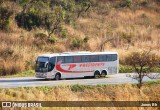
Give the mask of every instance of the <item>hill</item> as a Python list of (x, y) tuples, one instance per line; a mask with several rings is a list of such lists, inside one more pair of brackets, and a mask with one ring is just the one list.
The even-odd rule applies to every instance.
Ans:
[(125, 58), (130, 52), (141, 49), (143, 50), (150, 49), (154, 52), (160, 55), (160, 0), (93, 0), (84, 0), (83, 2), (79, 0), (65, 0), (61, 1), (57, 0), (24, 0), (24, 2), (20, 1), (12, 0), (6, 0), (1, 2), (0, 7), (0, 71), (1, 75), (12, 74), (34, 68), (34, 65), (37, 55), (43, 53), (50, 53), (68, 51), (108, 51), (118, 51), (120, 56), (120, 63), (125, 65)]

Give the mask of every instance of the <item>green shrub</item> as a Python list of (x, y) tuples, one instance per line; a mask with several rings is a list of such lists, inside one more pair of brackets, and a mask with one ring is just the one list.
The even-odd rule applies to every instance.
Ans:
[(39, 39), (43, 40), (41, 39), (46, 39), (47, 37), (47, 35), (43, 33), (36, 33), (35, 36), (35, 38)]
[(71, 90), (75, 92), (82, 92), (86, 89), (93, 89), (95, 87), (88, 85), (82, 85), (77, 84), (70, 86)]
[(143, 6), (147, 6), (148, 4), (148, 0), (141, 0), (140, 5)]
[(89, 41), (89, 37), (87, 35), (83, 40), (84, 43), (87, 43)]
[(120, 65), (119, 68), (119, 73), (131, 73), (135, 70), (130, 66), (124, 65)]
[(74, 40), (73, 38), (72, 44), (69, 46), (73, 49), (77, 48), (78, 50), (81, 46), (82, 48), (83, 40), (80, 38), (75, 38)]
[[(135, 71), (133, 67), (126, 65), (120, 65), (119, 68), (119, 73), (131, 73)], [(151, 68), (150, 72), (160, 73), (160, 68), (158, 67), (155, 67)], [(144, 72), (148, 71), (149, 67), (144, 67), (143, 70)]]
[(19, 27), (25, 28), (25, 29), (30, 31), (31, 30), (36, 27), (40, 27), (42, 23), (42, 20), (38, 14), (34, 13), (27, 12), (29, 13), (21, 13), (17, 14), (15, 18), (17, 23)]
[(65, 23), (69, 25), (73, 25), (75, 23), (75, 19), (73, 15), (70, 13), (68, 13), (66, 14)]
[(131, 7), (132, 3), (132, 0), (122, 0), (119, 5), (121, 7)]
[(8, 10), (7, 7), (0, 7), (0, 29), (3, 30), (7, 30), (8, 32), (10, 21), (11, 21), (11, 17), (13, 14), (13, 12)]
[(151, 71), (156, 73), (160, 73), (160, 67), (153, 67), (151, 70)]
[(35, 72), (34, 70), (29, 70), (24, 72), (18, 73), (12, 76), (21, 77), (30, 76), (34, 76)]
[(67, 36), (67, 30), (66, 29), (62, 29), (61, 32), (61, 36), (62, 38), (66, 38)]
[(34, 87), (37, 89), (42, 91), (46, 94), (50, 93), (50, 91), (51, 91), (53, 87), (45, 86), (42, 86), (38, 87)]
[(57, 40), (53, 37), (49, 38), (48, 37), (48, 42), (54, 44), (56, 41)]
[(160, 84), (160, 80), (151, 80), (153, 81), (148, 81), (143, 84), (147, 85), (156, 84)]

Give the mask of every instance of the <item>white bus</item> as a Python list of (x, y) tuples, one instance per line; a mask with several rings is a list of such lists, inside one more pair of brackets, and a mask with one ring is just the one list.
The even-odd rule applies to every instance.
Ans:
[(57, 54), (46, 54), (38, 56), (36, 63), (36, 67), (35, 71), (36, 73), (35, 75), (37, 78), (54, 79), (58, 80), (62, 78), (72, 78), (85, 77), (92, 76), (96, 78), (100, 76), (104, 76), (114, 74), (118, 74), (118, 68), (119, 62), (118, 53), (116, 52), (63, 52), (65, 53)]

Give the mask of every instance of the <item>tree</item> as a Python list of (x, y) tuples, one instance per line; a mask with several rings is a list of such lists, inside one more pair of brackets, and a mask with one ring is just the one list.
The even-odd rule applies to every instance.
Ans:
[[(23, 9), (15, 18), (19, 27), (22, 27), (29, 31), (36, 27), (45, 29), (48, 33), (49, 38), (55, 31), (61, 29), (62, 23), (64, 20), (65, 16), (64, 11), (61, 6), (60, 3), (60, 1), (54, 0), (47, 0), (49, 1), (43, 0), (19, 0), (19, 4), (23, 7)], [(55, 3), (53, 7), (52, 5), (52, 2)]]
[(36, 27), (38, 27), (39, 28), (42, 24), (42, 20), (43, 22), (42, 18), (45, 11), (48, 10), (48, 6), (47, 3), (49, 3), (42, 0), (19, 0), (19, 4), (22, 6), (23, 10), (19, 13), (17, 15), (15, 18), (19, 27), (22, 27), (29, 31)]
[(87, 12), (88, 10), (91, 6), (91, 1), (89, 0), (75, 0), (77, 5), (76, 8), (77, 6), (77, 11), (78, 13), (77, 18), (79, 18), (82, 12)]
[(7, 9), (8, 8), (4, 6), (6, 5), (3, 6), (3, 4), (1, 4), (0, 9), (0, 29), (3, 30), (8, 30), (9, 24), (10, 24), (10, 20), (13, 14), (13, 12)]
[(49, 38), (54, 33), (60, 33), (62, 28), (65, 23), (67, 24), (71, 24), (75, 19), (78, 12), (78, 18), (82, 12), (86, 12), (89, 8), (91, 3), (90, 4), (90, 0), (50, 0), (17, 0), (19, 1), (18, 3), (22, 6), (22, 10), (15, 18), (19, 27), (22, 27), (29, 31), (36, 27), (45, 29), (48, 33)]
[(43, 27), (47, 30), (49, 37), (51, 37), (51, 35), (55, 32), (60, 30), (62, 25), (64, 21), (64, 14), (62, 8), (63, 7), (55, 7), (54, 10), (47, 13), (45, 13), (43, 20), (43, 22), (42, 29)]
[[(104, 27), (108, 30), (104, 30), (100, 38), (100, 42), (99, 49), (97, 50), (102, 51), (106, 50), (105, 49), (105, 45), (109, 42), (113, 41), (114, 39), (114, 37), (112, 29), (110, 26), (105, 26), (105, 24), (102, 26)], [(101, 20), (104, 21), (104, 19)]]
[(151, 50), (147, 51), (143, 51), (139, 52), (138, 51), (134, 52), (131, 52), (126, 59), (126, 63), (129, 65), (133, 66), (133, 67), (135, 70), (136, 74), (132, 76), (129, 77), (131, 77), (137, 80), (138, 80), (138, 85), (137, 85), (139, 89), (140, 89), (142, 85), (142, 81), (144, 77), (145, 76), (146, 76), (150, 77), (152, 73), (150, 73), (152, 68), (159, 65), (160, 63), (160, 59), (158, 55), (154, 53), (151, 52)]
[(113, 38), (111, 37), (102, 37), (101, 40), (100, 47), (100, 51), (104, 51), (105, 49), (105, 47), (106, 43), (107, 43), (113, 40)]

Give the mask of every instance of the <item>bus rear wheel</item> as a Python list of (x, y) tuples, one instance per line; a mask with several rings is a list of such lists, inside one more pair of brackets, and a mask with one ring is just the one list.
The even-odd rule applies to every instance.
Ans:
[(107, 73), (104, 69), (101, 73), (101, 77), (105, 77), (107, 74)]
[(58, 72), (55, 76), (55, 80), (60, 80), (61, 78), (60, 72), (59, 74)]

